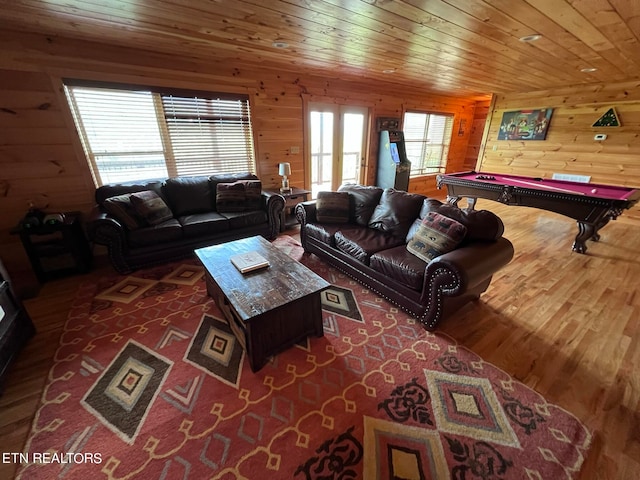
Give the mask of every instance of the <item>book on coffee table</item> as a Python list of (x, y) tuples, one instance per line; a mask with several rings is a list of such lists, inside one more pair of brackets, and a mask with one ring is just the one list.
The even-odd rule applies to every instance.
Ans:
[(262, 268), (269, 267), (269, 261), (257, 252), (252, 251), (231, 256), (230, 260), (237, 269), (242, 273), (247, 273)]

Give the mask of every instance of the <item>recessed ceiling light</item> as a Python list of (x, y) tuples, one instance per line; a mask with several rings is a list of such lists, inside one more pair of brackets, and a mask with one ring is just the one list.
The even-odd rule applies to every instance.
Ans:
[(276, 48), (282, 49), (290, 47), (289, 46), (289, 44), (285, 42), (279, 41), (277, 41), (272, 43), (272, 46)]
[(538, 34), (532, 34), (530, 35), (524, 36), (519, 38), (519, 41), (524, 42), (531, 42), (539, 40), (541, 37), (542, 39), (542, 35)]
[(597, 71), (597, 68), (592, 67), (588, 67), (586, 68), (582, 68), (580, 71), (584, 73), (589, 73)]

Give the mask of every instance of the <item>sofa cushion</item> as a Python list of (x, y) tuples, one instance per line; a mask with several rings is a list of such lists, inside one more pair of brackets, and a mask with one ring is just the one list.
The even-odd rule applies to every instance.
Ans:
[(413, 194), (389, 188), (384, 190), (379, 202), (374, 211), (368, 223), (369, 227), (396, 235), (401, 236), (404, 240), (412, 224), (420, 212), (425, 197), (423, 195)]
[(218, 183), (216, 187), (216, 208), (219, 213), (234, 212), (242, 212), (245, 208), (245, 186), (239, 182), (232, 183)]
[(466, 227), (467, 231), (463, 244), (476, 241), (495, 241), (503, 235), (504, 231), (504, 225), (501, 219), (491, 211), (483, 210), (473, 210), (463, 209), (450, 205), (445, 204), (437, 208), (437, 212), (447, 217), (454, 219)]
[(329, 224), (312, 223), (304, 225), (306, 235), (310, 237), (314, 238), (332, 247), (335, 247), (335, 241), (334, 236), (336, 232), (342, 229), (343, 225), (339, 224)]
[(176, 177), (167, 179), (163, 187), (163, 191), (168, 203), (176, 217), (197, 213), (209, 212), (213, 210), (213, 202), (211, 189), (208, 177), (204, 176), (187, 176), (183, 177)]
[(427, 263), (425, 261), (410, 253), (404, 245), (380, 251), (370, 256), (370, 267), (392, 279), (407, 286), (416, 291), (422, 291), (424, 280), (424, 276)]
[(354, 184), (347, 184), (339, 187), (338, 192), (348, 192), (350, 201), (350, 222), (363, 226), (367, 226), (372, 214), (379, 202), (383, 192), (383, 188), (372, 186), (366, 186)]
[(129, 232), (129, 243), (131, 247), (141, 247), (158, 244), (181, 239), (183, 235), (182, 227), (176, 218), (171, 219), (156, 225), (138, 229), (134, 231)]
[(325, 223), (347, 223), (349, 220), (349, 207), (350, 205), (348, 192), (342, 192), (322, 191), (318, 193), (316, 203), (316, 218), (318, 222)]
[(212, 234), (226, 231), (230, 229), (229, 221), (222, 215), (217, 212), (210, 211), (205, 213), (200, 213), (182, 216), (178, 218), (179, 221), (183, 228), (184, 236), (189, 238)]
[(103, 208), (121, 224), (130, 230), (135, 230), (144, 226), (146, 226), (146, 221), (139, 215), (131, 201), (131, 194), (125, 194), (107, 198), (103, 203)]
[(348, 254), (363, 263), (369, 266), (369, 259), (372, 254), (382, 250), (402, 245), (404, 246), (404, 237), (396, 237), (388, 233), (373, 229), (359, 227), (361, 228), (342, 229), (336, 232), (334, 236), (336, 248)]
[(267, 222), (267, 213), (262, 210), (251, 210), (253, 211), (235, 212), (228, 212), (220, 214), (227, 219), (229, 223), (229, 228), (234, 229), (258, 225)]
[(156, 192), (149, 190), (145, 191), (132, 193), (130, 197), (131, 202), (138, 214), (145, 220), (148, 225), (157, 225), (174, 217), (172, 212), (164, 201)]
[(467, 230), (465, 226), (455, 220), (435, 212), (429, 212), (425, 217), (421, 225), (417, 230), (411, 241), (407, 245), (407, 250), (421, 259), (427, 262), (438, 256), (453, 250), (461, 243), (465, 236)]

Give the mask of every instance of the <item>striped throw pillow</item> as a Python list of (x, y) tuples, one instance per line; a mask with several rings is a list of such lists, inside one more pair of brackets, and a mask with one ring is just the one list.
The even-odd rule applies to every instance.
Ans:
[(325, 223), (347, 223), (349, 219), (349, 196), (348, 192), (333, 192), (327, 191), (325, 192), (319, 192), (316, 201), (316, 218), (318, 222)]
[(130, 194), (131, 202), (140, 216), (144, 218), (149, 225), (157, 225), (173, 218), (173, 214), (162, 198), (155, 192), (150, 190), (149, 190)]
[(224, 213), (243, 212), (245, 209), (245, 186), (240, 182), (236, 182), (232, 183), (218, 183), (216, 189), (216, 208), (219, 213)]
[(407, 250), (419, 258), (427, 262), (443, 254), (453, 250), (462, 242), (467, 231), (466, 227), (457, 221), (434, 212), (428, 212), (411, 240), (407, 245)]

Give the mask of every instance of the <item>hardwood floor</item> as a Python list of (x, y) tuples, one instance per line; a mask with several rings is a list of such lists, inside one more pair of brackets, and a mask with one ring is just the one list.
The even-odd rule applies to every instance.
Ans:
[(638, 479), (640, 475), (640, 299), (637, 292), (640, 275), (640, 225), (622, 217), (603, 228), (600, 242), (589, 242), (587, 255), (572, 253), (571, 246), (578, 231), (575, 223), (566, 217), (525, 207), (509, 207), (481, 199), (476, 207), (495, 211), (505, 222), (505, 236), (515, 244), (515, 257), (507, 267), (496, 274), (489, 289), (476, 304), (464, 309), (443, 323), (441, 329), (478, 354), (485, 360), (501, 368), (540, 393), (550, 402), (560, 405), (580, 418), (594, 433), (593, 447), (582, 472), (582, 479)]
[[(478, 302), (469, 305), (442, 323), (441, 329), (485, 359), (541, 393), (548, 401), (560, 405), (580, 418), (594, 433), (593, 447), (582, 471), (582, 479), (640, 479), (640, 296), (636, 293), (640, 274), (640, 225), (623, 217), (603, 228), (601, 242), (588, 242), (589, 250), (585, 256), (571, 252), (571, 245), (577, 232), (575, 222), (558, 215), (524, 207), (509, 207), (479, 199), (477, 207), (489, 209), (497, 213), (505, 222), (505, 236), (515, 244), (515, 259), (496, 275), (489, 289)], [(9, 373), (4, 394), (0, 399), (0, 451), (5, 452), (22, 452), (69, 307), (79, 284), (113, 273), (109, 266), (101, 266), (91, 273), (44, 284), (38, 297), (24, 302), (38, 330)], [(13, 478), (16, 465), (0, 462), (0, 478)]]

